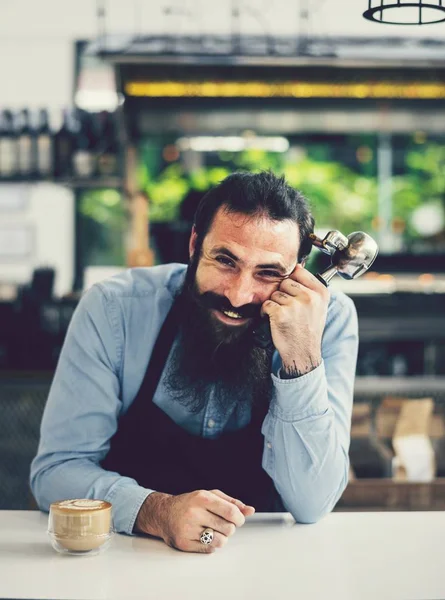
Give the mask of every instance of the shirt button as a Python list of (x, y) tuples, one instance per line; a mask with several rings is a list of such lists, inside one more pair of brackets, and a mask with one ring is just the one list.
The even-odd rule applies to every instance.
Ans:
[(215, 425), (215, 421), (213, 419), (209, 419), (208, 422), (208, 426), (209, 428), (213, 428)]
[(267, 448), (270, 449), (272, 449), (272, 445), (269, 441), (267, 444)]

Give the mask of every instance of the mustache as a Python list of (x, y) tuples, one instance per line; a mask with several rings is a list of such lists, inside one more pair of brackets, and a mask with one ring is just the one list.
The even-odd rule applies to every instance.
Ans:
[(233, 307), (228, 299), (213, 292), (209, 291), (198, 295), (196, 299), (199, 305), (208, 309), (215, 309), (221, 311), (232, 311), (239, 314), (243, 318), (260, 318), (261, 314), (261, 304), (248, 304), (237, 307)]

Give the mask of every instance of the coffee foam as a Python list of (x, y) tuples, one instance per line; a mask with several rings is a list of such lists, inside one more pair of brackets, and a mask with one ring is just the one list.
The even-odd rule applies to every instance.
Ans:
[(57, 503), (58, 506), (63, 508), (67, 507), (74, 510), (95, 510), (104, 508), (108, 508), (109, 503), (101, 500), (79, 499), (74, 499), (72, 500), (67, 500)]

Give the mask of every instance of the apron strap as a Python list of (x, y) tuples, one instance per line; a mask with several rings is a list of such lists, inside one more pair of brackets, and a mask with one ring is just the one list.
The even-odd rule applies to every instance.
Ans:
[(163, 323), (155, 343), (145, 375), (139, 393), (151, 401), (154, 396), (169, 354), (173, 345), (174, 340), (178, 330), (179, 302), (175, 300), (166, 318)]

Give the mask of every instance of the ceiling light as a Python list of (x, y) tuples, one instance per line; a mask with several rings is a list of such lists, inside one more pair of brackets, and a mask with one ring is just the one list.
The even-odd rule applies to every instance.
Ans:
[(289, 147), (289, 142), (285, 137), (275, 136), (260, 136), (251, 135), (247, 136), (209, 136), (183, 137), (177, 140), (176, 144), (182, 150), (191, 150), (199, 152), (225, 151), (232, 152), (238, 152), (249, 149), (256, 149), (273, 152), (286, 152)]
[(378, 23), (401, 25), (420, 25), (436, 23), (445, 21), (445, 5), (442, 0), (394, 0), (389, 3), (385, 0), (368, 0), (368, 8), (363, 14), (365, 19)]

